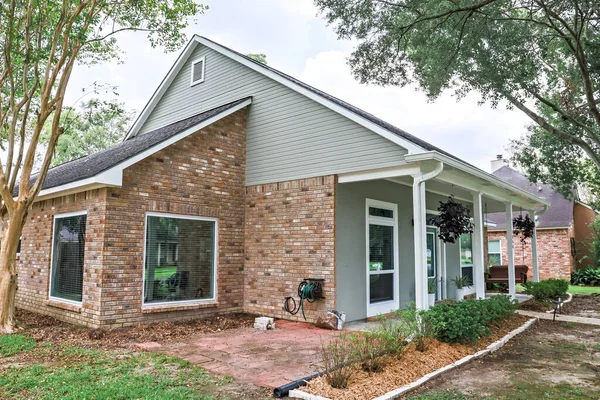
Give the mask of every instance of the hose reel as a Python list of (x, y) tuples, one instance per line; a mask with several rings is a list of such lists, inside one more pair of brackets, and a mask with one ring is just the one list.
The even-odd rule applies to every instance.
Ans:
[(284, 310), (292, 315), (296, 315), (301, 309), (304, 319), (306, 320), (304, 309), (304, 301), (311, 303), (317, 300), (324, 299), (323, 292), (323, 287), (324, 279), (304, 278), (298, 287), (297, 294), (299, 298), (299, 303), (291, 296), (286, 297), (284, 301)]

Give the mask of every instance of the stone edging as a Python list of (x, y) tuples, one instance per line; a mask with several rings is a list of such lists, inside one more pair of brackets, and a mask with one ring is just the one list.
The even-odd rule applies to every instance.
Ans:
[[(465, 357), (455, 362), (430, 373), (415, 381), (378, 397), (372, 400), (389, 400), (396, 399), (421, 386), (436, 376), (466, 363), (494, 352), (498, 350), (506, 344), (512, 338), (530, 328), (538, 319), (537, 317), (531, 319), (499, 340), (491, 344), (485, 349), (471, 355)], [(300, 390), (296, 389), (289, 392), (289, 397), (294, 398), (308, 400), (331, 400), (324, 397), (318, 396), (303, 392)]]
[[(563, 305), (564, 304), (571, 302), (573, 298), (573, 295), (571, 293), (567, 293), (568, 295), (569, 296), (567, 300), (563, 301)], [(553, 310), (550, 310), (546, 311), (546, 313), (552, 313), (555, 311)]]

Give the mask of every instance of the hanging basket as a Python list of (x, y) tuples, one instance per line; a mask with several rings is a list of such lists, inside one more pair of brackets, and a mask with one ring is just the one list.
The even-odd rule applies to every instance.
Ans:
[(473, 224), (471, 220), (471, 210), (467, 207), (455, 200), (453, 195), (451, 195), (446, 202), (440, 202), (440, 206), (438, 208), (439, 214), (432, 219), (432, 224), (439, 229), (438, 237), (445, 243), (455, 243), (462, 234), (471, 233), (473, 232)]
[(535, 222), (529, 218), (529, 215), (525, 215), (525, 217), (522, 215), (513, 218), (513, 233), (518, 236), (519, 236), (522, 243), (525, 243), (527, 239), (533, 237), (533, 233), (535, 228)]

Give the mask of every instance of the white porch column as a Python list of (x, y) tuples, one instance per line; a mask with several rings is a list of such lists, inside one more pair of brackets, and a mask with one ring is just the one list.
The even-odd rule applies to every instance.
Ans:
[[(539, 282), (539, 271), (538, 260), (537, 237), (536, 228), (534, 224), (532, 239), (531, 237), (532, 253), (532, 257), (533, 279), (534, 282)], [(535, 210), (531, 210), (529, 213), (531, 219), (535, 222)]]
[(473, 193), (473, 209), (474, 229), (472, 238), (473, 252), (474, 284), (476, 291), (476, 297), (479, 299), (485, 299), (485, 271), (484, 248), (484, 225), (482, 207), (482, 196), (481, 192)]
[(514, 247), (513, 242), (513, 220), (512, 203), (505, 203), (506, 217), (506, 228), (508, 268), (508, 277), (509, 295), (513, 300), (516, 296), (515, 275)]
[(425, 184), (415, 179), (415, 183), (413, 186), (413, 207), (415, 266), (415, 298), (416, 308), (423, 310), (428, 309), (428, 302), (426, 254), (426, 218), (425, 195)]

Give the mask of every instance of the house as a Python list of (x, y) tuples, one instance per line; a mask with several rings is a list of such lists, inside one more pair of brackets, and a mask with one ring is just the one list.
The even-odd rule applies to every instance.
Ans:
[[(595, 219), (596, 213), (592, 208), (577, 199), (567, 199), (560, 194), (553, 190), (552, 186), (540, 183), (532, 184), (522, 174), (506, 165), (500, 154), (496, 160), (492, 161), (492, 174), (498, 178), (550, 202), (551, 206), (544, 212), (536, 214), (537, 238), (539, 253), (539, 267), (540, 279), (559, 278), (570, 280), (571, 273), (574, 269), (581, 268), (591, 265), (589, 242), (591, 232), (588, 225)], [(504, 264), (507, 258), (506, 227), (506, 216), (502, 213), (491, 213), (488, 217), (488, 263), (492, 265)], [(532, 265), (530, 240), (522, 242), (515, 237), (514, 241), (515, 260), (517, 264)], [(518, 214), (528, 215), (527, 210), (519, 210)], [(529, 274), (532, 278), (533, 273), (530, 268)]]
[[(514, 212), (519, 209), (540, 210), (549, 202), (495, 177), (362, 110), (206, 38), (195, 36), (188, 44), (129, 131), (126, 140), (109, 149), (51, 168), (25, 225), (19, 259), (17, 306), (75, 323), (96, 327), (114, 327), (243, 311), (282, 318), (302, 319), (283, 310), (284, 297), (296, 295), (299, 283), (305, 278), (322, 279), (324, 299), (306, 305), (306, 317), (311, 322), (328, 309), (344, 310), (351, 321), (392, 311), (414, 300), (419, 308), (428, 308), (427, 278), (437, 280), (437, 299), (453, 297), (454, 288), (449, 279), (465, 273), (473, 278), (472, 294), (485, 296), (483, 210)], [(454, 244), (443, 245), (426, 220), (450, 194), (474, 210), (475, 232)], [(165, 242), (176, 251), (177, 263), (161, 263)]]

